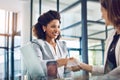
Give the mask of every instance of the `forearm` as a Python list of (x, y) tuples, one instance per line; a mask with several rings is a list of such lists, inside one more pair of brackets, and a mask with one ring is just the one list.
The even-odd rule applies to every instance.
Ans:
[[(73, 71), (77, 71), (82, 69), (83, 70), (90, 72), (92, 72), (92, 66), (84, 63), (81, 63), (76, 66), (71, 66), (71, 68), (69, 68)], [(58, 59), (58, 61), (57, 59), (58, 67), (65, 66), (67, 64), (68, 60), (75, 60), (72, 58), (61, 58), (63, 59)]]
[(81, 69), (86, 70), (84, 71), (92, 72), (92, 66), (84, 63), (80, 63), (80, 65), (79, 65)]
[(73, 71), (86, 70), (84, 71), (92, 72), (92, 66), (84, 63), (80, 63), (80, 64), (76, 66), (72, 66), (70, 69)]
[(63, 59), (59, 59), (57, 60), (58, 66), (58, 67), (65, 66), (67, 63), (68, 59), (66, 58), (61, 58)]
[(120, 75), (120, 66), (117, 67), (108, 73), (108, 75)]

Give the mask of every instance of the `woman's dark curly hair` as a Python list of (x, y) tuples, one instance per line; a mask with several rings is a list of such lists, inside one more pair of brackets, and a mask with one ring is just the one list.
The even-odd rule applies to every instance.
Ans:
[[(50, 10), (49, 11), (45, 13), (38, 18), (38, 21), (34, 26), (36, 32), (35, 33), (38, 39), (42, 39), (45, 40), (46, 38), (46, 33), (44, 32), (42, 27), (45, 26), (47, 26), (47, 24), (50, 24), (48, 23), (55, 19), (58, 19), (60, 23), (60, 17), (61, 19), (60, 14), (60, 13), (56, 11)], [(60, 33), (59, 36), (55, 39), (58, 39), (59, 40), (61, 36)]]

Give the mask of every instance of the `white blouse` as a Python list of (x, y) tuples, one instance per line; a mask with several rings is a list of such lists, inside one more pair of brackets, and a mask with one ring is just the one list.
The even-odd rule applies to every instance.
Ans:
[[(55, 49), (53, 48), (53, 46), (48, 43), (47, 41), (46, 42), (48, 45), (51, 51), (52, 51), (52, 54), (54, 56), (54, 58), (56, 60), (61, 58), (61, 54), (57, 44), (56, 44)], [(64, 66), (58, 68), (58, 77), (63, 78), (64, 77)], [(55, 50), (57, 50), (55, 51)]]

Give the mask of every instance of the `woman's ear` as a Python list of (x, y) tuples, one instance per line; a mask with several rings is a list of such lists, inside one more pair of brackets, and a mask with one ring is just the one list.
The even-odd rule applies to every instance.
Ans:
[(44, 26), (42, 26), (43, 31), (45, 32), (46, 31), (46, 27)]

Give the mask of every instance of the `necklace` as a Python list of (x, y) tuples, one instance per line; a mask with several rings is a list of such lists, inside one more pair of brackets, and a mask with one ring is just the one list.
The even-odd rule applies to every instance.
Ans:
[(111, 52), (115, 49), (115, 45), (112, 45), (112, 49), (111, 47), (110, 51)]

